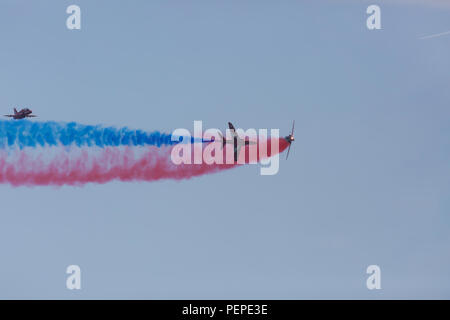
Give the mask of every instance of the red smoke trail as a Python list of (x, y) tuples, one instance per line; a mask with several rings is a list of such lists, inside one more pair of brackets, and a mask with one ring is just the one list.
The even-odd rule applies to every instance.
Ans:
[[(137, 148), (127, 147), (87, 148), (77, 148), (63, 149), (59, 147), (37, 149), (33, 148), (8, 152), (4, 151), (0, 152), (0, 183), (8, 183), (15, 186), (26, 185), (30, 186), (39, 185), (82, 185), (90, 182), (99, 183), (105, 183), (113, 180), (128, 181), (154, 181), (162, 179), (172, 179), (179, 180), (216, 172), (236, 166), (236, 164), (186, 164), (176, 165), (171, 162), (170, 155), (172, 147), (164, 147), (160, 148), (154, 147)], [(288, 145), (284, 139), (280, 139), (279, 152), (285, 150)], [(268, 156), (272, 156), (277, 152), (268, 152)]]

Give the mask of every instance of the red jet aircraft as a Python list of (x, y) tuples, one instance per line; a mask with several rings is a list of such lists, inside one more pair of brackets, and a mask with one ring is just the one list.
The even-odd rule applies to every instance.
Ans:
[(5, 117), (10, 117), (14, 119), (15, 120), (22, 119), (30, 117), (37, 117), (34, 115), (32, 115), (32, 110), (31, 110), (27, 108), (22, 109), (19, 111), (16, 110), (16, 108), (14, 108), (14, 114), (12, 115), (5, 115)]
[[(233, 144), (234, 146), (234, 161), (236, 162), (240, 153), (240, 150), (242, 146), (251, 145), (257, 143), (244, 139), (240, 138), (238, 134), (237, 133), (235, 128), (231, 122), (228, 122), (228, 125), (231, 132), (232, 138), (231, 140), (227, 140), (221, 133), (219, 130), (218, 133), (222, 141), (222, 149), (227, 143), (229, 144)], [(294, 119), (290, 135), (283, 138), (289, 143), (288, 152), (287, 150), (286, 161), (288, 158), (292, 142), (295, 141), (294, 135), (294, 131), (295, 121)]]

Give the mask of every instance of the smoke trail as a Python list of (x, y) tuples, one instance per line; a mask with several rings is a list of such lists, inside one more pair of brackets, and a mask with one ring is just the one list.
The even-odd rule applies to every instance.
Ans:
[(450, 31), (445, 31), (447, 32), (443, 32), (430, 35), (420, 37), (419, 39), (422, 40), (434, 38), (439, 37), (446, 35), (450, 35)]
[(91, 182), (104, 183), (114, 180), (129, 181), (139, 180), (144, 181), (153, 181), (161, 179), (184, 179), (229, 168), (230, 166), (186, 165), (176, 166), (170, 162), (169, 149), (159, 150), (154, 147), (149, 147), (143, 152), (129, 147), (117, 148), (107, 147), (100, 150), (81, 149), (68, 151), (59, 150), (50, 156), (50, 161), (46, 160), (47, 155), (41, 154), (37, 156), (32, 154), (26, 150), (18, 151), (8, 157), (13, 161), (6, 161), (4, 157), (0, 157), (0, 183), (9, 183), (14, 186), (23, 185), (80, 185)]
[[(164, 146), (160, 148), (154, 146), (135, 148), (127, 146), (99, 148), (101, 147), (82, 148), (74, 147), (66, 149), (51, 147), (41, 147), (10, 150), (0, 150), (0, 183), (8, 183), (14, 186), (26, 185), (30, 186), (41, 185), (82, 185), (88, 183), (105, 183), (112, 180), (129, 181), (154, 181), (162, 179), (172, 179), (179, 180), (216, 172), (236, 167), (236, 164), (214, 164), (210, 165), (206, 164), (192, 165), (185, 164), (177, 165), (173, 164), (170, 159), (171, 146)], [(279, 150), (270, 150), (270, 141), (268, 142), (269, 150), (268, 157), (272, 156), (286, 149), (288, 143), (283, 139), (279, 139), (280, 146)]]
[(0, 120), (0, 148), (13, 147), (17, 146), (21, 149), (25, 147), (50, 146), (59, 146), (57, 145), (69, 146), (74, 145), (79, 147), (86, 146), (95, 146), (99, 147), (114, 146), (155, 146), (160, 147), (166, 145), (172, 145), (177, 142), (171, 142), (171, 134), (163, 134), (157, 131), (149, 133), (139, 130), (131, 130), (126, 127), (120, 128), (84, 125), (73, 122), (69, 123), (55, 122), (34, 122), (26, 120), (16, 121), (8, 121)]

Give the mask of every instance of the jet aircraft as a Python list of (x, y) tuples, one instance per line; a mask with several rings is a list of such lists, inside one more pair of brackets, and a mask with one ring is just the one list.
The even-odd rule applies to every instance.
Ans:
[(9, 117), (15, 119), (13, 120), (17, 120), (32, 117), (37, 117), (34, 115), (32, 115), (32, 110), (31, 110), (28, 108), (20, 109), (22, 110), (18, 111), (16, 110), (18, 109), (14, 108), (14, 114), (10, 115), (5, 115), (5, 117)]

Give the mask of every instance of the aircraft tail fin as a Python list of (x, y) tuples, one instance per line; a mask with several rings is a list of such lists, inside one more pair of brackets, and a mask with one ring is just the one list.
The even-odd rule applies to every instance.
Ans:
[(16, 108), (14, 108), (14, 114), (17, 114), (18, 113)]

